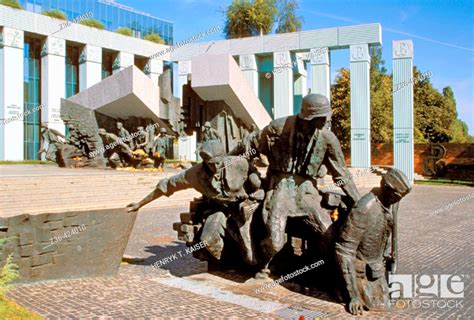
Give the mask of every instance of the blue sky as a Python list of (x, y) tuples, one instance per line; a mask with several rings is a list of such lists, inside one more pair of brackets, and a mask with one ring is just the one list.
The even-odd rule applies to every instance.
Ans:
[[(432, 71), (431, 83), (439, 90), (450, 84), (455, 95), (459, 117), (468, 124), (470, 134), (474, 136), (474, 0), (455, 1), (426, 0), (420, 1), (395, 1), (383, 0), (332, 1), (302, 0), (297, 13), (304, 18), (303, 30), (307, 30), (376, 22), (382, 24), (383, 56), (386, 68), (391, 72), (392, 67), (391, 46), (392, 41), (410, 39), (414, 41), (414, 64), (423, 72)], [(217, 25), (224, 26), (224, 10), (232, 1), (230, 0), (116, 0), (118, 2), (167, 20), (174, 22), (174, 40), (178, 42)], [(337, 69), (349, 66), (349, 50), (338, 50), (331, 54), (331, 72), (333, 78)], [(205, 41), (225, 38), (222, 34), (215, 33), (197, 41)]]

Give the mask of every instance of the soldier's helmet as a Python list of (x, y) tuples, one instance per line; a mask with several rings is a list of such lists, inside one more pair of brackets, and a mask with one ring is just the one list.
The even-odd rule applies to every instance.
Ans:
[(211, 123), (208, 121), (206, 121), (204, 125), (204, 127), (211, 128)]
[(199, 154), (204, 161), (211, 163), (219, 162), (222, 161), (225, 154), (224, 146), (223, 145), (220, 141), (216, 140), (209, 140), (204, 142), (201, 146), (199, 150)]
[(317, 117), (327, 117), (331, 116), (332, 112), (331, 107), (329, 101), (327, 97), (321, 94), (307, 94), (303, 99), (302, 103), (301, 110), (298, 115), (299, 118), (306, 120), (311, 120)]
[(398, 194), (402, 197), (406, 195), (411, 191), (412, 187), (409, 180), (403, 172), (397, 169), (393, 168), (389, 168), (383, 177), (381, 183), (387, 186)]
[(160, 128), (160, 133), (166, 133), (166, 131), (167, 133), (166, 128)]

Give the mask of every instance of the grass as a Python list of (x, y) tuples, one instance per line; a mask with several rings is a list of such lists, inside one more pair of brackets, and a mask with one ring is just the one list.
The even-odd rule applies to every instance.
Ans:
[(145, 35), (143, 39), (149, 41), (159, 44), (164, 44), (164, 41), (159, 34), (154, 33), (150, 33), (150, 34)]
[(14, 161), (10, 161), (6, 160), (8, 161), (0, 161), (0, 165), (6, 165), (31, 164), (55, 164), (55, 162), (38, 160), (32, 160)]
[(130, 28), (124, 27), (120, 27), (122, 28), (118, 28), (115, 32), (119, 34), (120, 34), (127, 36), (132, 36), (132, 30)]
[(105, 27), (99, 20), (93, 19), (83, 19), (85, 20), (81, 20), (79, 23), (86, 26), (92, 27), (103, 30), (105, 29)]
[(63, 20), (67, 20), (67, 15), (63, 12), (59, 10), (53, 9), (49, 10), (47, 10), (42, 12), (41, 14), (47, 16), (54, 18)]
[(20, 3), (16, 0), (0, 0), (0, 5), (5, 5), (14, 8), (19, 9), (23, 9)]
[(474, 182), (470, 181), (455, 180), (445, 179), (431, 179), (429, 180), (419, 180), (415, 181), (415, 184), (424, 185), (434, 185), (453, 186), (469, 186), (474, 187)]
[(44, 319), (37, 314), (30, 311), (10, 300), (5, 298), (0, 298), (0, 319), (18, 319), (16, 320), (24, 319), (39, 320)]

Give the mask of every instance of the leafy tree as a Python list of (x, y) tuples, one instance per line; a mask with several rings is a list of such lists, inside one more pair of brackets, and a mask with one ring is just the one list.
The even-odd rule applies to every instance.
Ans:
[[(452, 89), (448, 87), (444, 88), (441, 93), (433, 87), (427, 76), (414, 67), (413, 75), (414, 97), (414, 137), (415, 143), (425, 143), (448, 142), (471, 143), (474, 139), (468, 133), (468, 128), (466, 124), (457, 118), (456, 103)], [(387, 143), (393, 141), (393, 109), (392, 76), (386, 74), (380, 48), (371, 48), (371, 59), (370, 75), (371, 83), (370, 91), (371, 97), (371, 143)], [(333, 116), (332, 127), (343, 148), (350, 148), (350, 71), (344, 68), (339, 70), (335, 80), (335, 84), (331, 87), (331, 101), (333, 109)]]
[(392, 103), (392, 88), (391, 77), (386, 74), (387, 70), (384, 66), (385, 62), (382, 58), (382, 52), (381, 47), (372, 47), (370, 51), (371, 60), (370, 71), (370, 97), (371, 119), (370, 123), (371, 127), (371, 143), (384, 143), (392, 141), (393, 133), (392, 122), (393, 124)]
[(144, 40), (146, 40), (160, 44), (164, 44), (164, 41), (159, 34), (155, 33), (151, 33), (144, 36)]
[(266, 34), (270, 33), (274, 24), (277, 9), (275, 5), (275, 0), (255, 0), (251, 1), (247, 0), (234, 0), (227, 8), (225, 13), (226, 17), (224, 32), (227, 39), (254, 36), (261, 34)]
[(252, 17), (254, 17), (254, 22), (258, 32), (261, 35), (265, 34), (269, 34), (272, 30), (275, 21), (275, 17), (277, 13), (276, 0), (254, 0), (254, 4), (253, 8)]
[(132, 36), (132, 30), (130, 28), (124, 27), (120, 27), (122, 28), (118, 28), (115, 32), (119, 34), (120, 34), (127, 36)]
[(18, 1), (19, 0), (0, 0), (0, 5), (3, 5), (18, 9), (23, 9), (21, 5)]
[(278, 33), (284, 33), (301, 31), (303, 21), (304, 21), (302, 16), (297, 16), (295, 11), (299, 6), (296, 0), (279, 0), (278, 7), (278, 12), (277, 16), (278, 26), (275, 32)]
[(338, 71), (338, 74), (335, 79), (335, 84), (331, 86), (331, 90), (332, 120), (332, 130), (339, 140), (343, 149), (348, 149), (350, 145), (350, 72), (347, 68), (343, 68)]
[[(393, 132), (392, 125), (393, 121), (392, 110), (392, 88), (391, 77), (386, 74), (386, 70), (384, 66), (384, 62), (381, 57), (381, 48), (372, 48), (370, 53), (372, 61), (370, 71), (371, 85), (370, 89), (371, 101), (371, 143), (382, 143), (392, 141)], [(348, 68), (344, 68), (339, 70), (335, 80), (335, 84), (331, 88), (331, 103), (333, 111), (332, 122), (332, 129), (340, 141), (343, 149), (350, 148), (350, 72)]]
[(94, 19), (83, 19), (85, 20), (81, 20), (79, 23), (86, 26), (92, 27), (103, 30), (105, 29), (104, 25), (98, 20)]
[(47, 16), (54, 18), (63, 20), (67, 20), (67, 15), (63, 12), (59, 10), (53, 9), (49, 10), (47, 10), (42, 12), (41, 14)]

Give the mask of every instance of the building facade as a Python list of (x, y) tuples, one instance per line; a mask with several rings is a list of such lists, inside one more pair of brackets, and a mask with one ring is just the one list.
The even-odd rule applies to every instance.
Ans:
[(138, 11), (130, 7), (119, 4), (112, 0), (19, 0), (25, 10), (37, 13), (52, 9), (56, 9), (65, 13), (70, 21), (77, 19), (89, 13), (91, 14), (92, 18), (96, 19), (104, 25), (106, 30), (113, 32), (119, 28), (124, 27), (131, 28), (133, 37), (142, 38), (147, 34), (154, 33), (159, 34), (167, 44), (173, 44), (173, 23), (165, 20), (154, 17), (146, 13)]
[[(0, 32), (2, 36), (0, 47), (0, 120), (15, 119), (6, 125), (0, 125), (0, 160), (36, 159), (40, 125), (46, 125), (64, 133), (65, 129), (59, 115), (61, 98), (69, 97), (132, 65), (136, 66), (151, 78), (159, 91), (160, 76), (165, 64), (177, 64), (177, 87), (172, 94), (182, 99), (182, 89), (193, 74), (193, 58), (223, 53), (233, 57), (251, 94), (255, 96), (273, 119), (297, 113), (302, 97), (309, 92), (323, 94), (330, 97), (330, 63), (331, 50), (348, 50), (350, 55), (351, 93), (351, 166), (366, 168), (371, 167), (370, 132), (370, 59), (369, 50), (371, 46), (380, 46), (382, 42), (382, 32), (380, 24), (358, 25), (245, 38), (204, 42), (194, 42), (166, 51), (170, 47), (104, 30), (100, 30), (75, 23), (57, 33), (61, 21), (37, 13), (0, 6)], [(397, 128), (394, 140), (396, 167), (401, 168), (413, 181), (413, 86), (409, 85), (394, 93), (394, 123)], [(409, 39), (393, 42), (394, 78), (398, 81), (408, 81), (412, 71), (413, 45)], [(192, 137), (182, 137), (179, 149), (189, 160), (197, 143)], [(208, 88), (211, 95), (219, 89)], [(32, 112), (34, 106), (41, 106), (38, 111)], [(17, 117), (24, 112), (27, 117)]]

